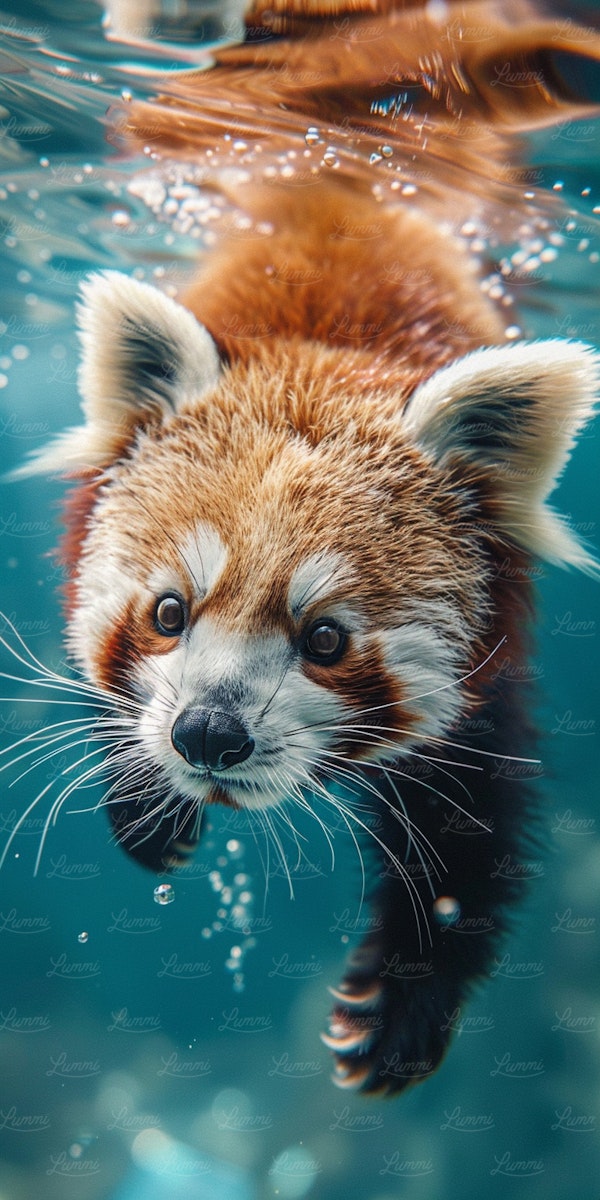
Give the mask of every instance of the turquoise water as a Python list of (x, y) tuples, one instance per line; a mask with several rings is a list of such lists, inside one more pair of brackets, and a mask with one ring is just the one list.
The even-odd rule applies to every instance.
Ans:
[[(545, 829), (532, 868), (531, 892), (490, 983), (481, 989), (441, 1071), (423, 1086), (391, 1103), (338, 1092), (329, 1082), (329, 1055), (319, 1040), (344, 952), (357, 928), (360, 870), (353, 844), (336, 829), (334, 871), (328, 841), (312, 823), (295, 822), (305, 841), (286, 848), (293, 886), (246, 821), (218, 812), (190, 871), (173, 881), (173, 903), (155, 903), (157, 883), (111, 845), (97, 790), (84, 788), (67, 797), (55, 825), (44, 826), (54, 798), (84, 746), (56, 755), (19, 780), (29, 758), (0, 774), (0, 850), (11, 842), (0, 875), (0, 1199), (152, 1200), (159, 1198), (357, 1197), (361, 1200), (469, 1200), (482, 1194), (528, 1200), (599, 1200), (600, 1020), (597, 929), (599, 884), (597, 706), (600, 649), (597, 585), (586, 578), (540, 569), (540, 619), (532, 675), (540, 683)], [(79, 283), (90, 269), (111, 265), (175, 288), (195, 258), (198, 229), (151, 214), (134, 184), (148, 163), (123, 159), (105, 143), (104, 110), (126, 89), (143, 95), (150, 67), (165, 74), (192, 55), (188, 42), (128, 45), (105, 39), (98, 6), (82, 2), (75, 18), (51, 3), (7, 11), (0, 23), (4, 71), (0, 118), (2, 275), (0, 377), (0, 453), (3, 469), (16, 465), (52, 433), (78, 420), (73, 306)], [(552, 191), (566, 202), (546, 244), (557, 248), (512, 282), (527, 336), (567, 335), (598, 341), (599, 124), (588, 119), (537, 136), (531, 143), (531, 186)], [(42, 662), (64, 671), (57, 569), (48, 553), (56, 543), (62, 487), (54, 482), (3, 483), (0, 504), (0, 632), (15, 649), (20, 636)], [(578, 530), (598, 545), (597, 431), (582, 439), (557, 495)], [(80, 723), (82, 707), (52, 708), (41, 689), (4, 679), (1, 730), (3, 747), (66, 715)], [(231, 34), (236, 17), (215, 8), (202, 23), (204, 41)], [(27, 679), (31, 672), (3, 650), (1, 669)], [(50, 789), (9, 841), (20, 816), (47, 785)]]

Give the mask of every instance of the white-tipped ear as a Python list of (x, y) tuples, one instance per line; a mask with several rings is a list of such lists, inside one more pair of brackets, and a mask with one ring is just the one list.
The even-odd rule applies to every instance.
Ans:
[(186, 402), (215, 385), (219, 374), (219, 354), (211, 336), (189, 311), (152, 286), (111, 271), (91, 276), (81, 287), (82, 300), (77, 309), (82, 356), (79, 372), (79, 384), (86, 424), (65, 433), (13, 474), (20, 476), (42, 472), (61, 473), (84, 468), (103, 468), (115, 460), (131, 442), (138, 428), (168, 419)]
[(561, 565), (571, 565), (596, 575), (600, 568), (563, 519), (544, 503), (556, 485), (581, 429), (593, 414), (600, 387), (600, 357), (586, 344), (557, 339), (477, 350), (440, 371), (415, 390), (403, 414), (403, 425), (411, 440), (444, 467), (462, 460), (462, 472), (468, 484), (485, 484), (486, 492), (493, 500), (493, 519), (502, 535), (534, 555)]

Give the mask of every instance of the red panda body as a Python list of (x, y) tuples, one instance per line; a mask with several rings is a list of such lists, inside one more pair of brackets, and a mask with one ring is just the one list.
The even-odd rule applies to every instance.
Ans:
[[(198, 840), (202, 807), (217, 802), (258, 811), (319, 798), (362, 828), (365, 805), (377, 814), (370, 899), (379, 920), (351, 961), (339, 990), (329, 1036), (339, 1084), (395, 1092), (433, 1071), (447, 1048), (451, 1014), (488, 969), (518, 889), (493, 869), (506, 856), (518, 864), (528, 835), (529, 793), (506, 782), (501, 763), (530, 754), (523, 690), (498, 670), (499, 655), (517, 665), (526, 656), (531, 566), (536, 556), (593, 571), (593, 559), (546, 503), (597, 393), (597, 360), (588, 346), (558, 341), (506, 344), (507, 317), (482, 295), (477, 270), (432, 203), (418, 206), (373, 186), (363, 169), (333, 177), (323, 166), (303, 188), (247, 167), (244, 179), (222, 177), (222, 186), (249, 215), (248, 237), (227, 227), (179, 305), (146, 285), (109, 272), (86, 283), (80, 315), (85, 426), (64, 435), (36, 464), (80, 474), (66, 541), (69, 650), (88, 679), (103, 689), (119, 721), (119, 748), (111, 750), (111, 820), (126, 850), (153, 870), (182, 862)], [(267, 53), (305, 55), (324, 62), (331, 22), (310, 21), (310, 6), (274, 5), (269, 20), (250, 15), (248, 45), (223, 53), (214, 70), (179, 83), (170, 98), (132, 114), (130, 133), (140, 139), (153, 111), (155, 146), (179, 160), (203, 152), (217, 109), (202, 111), (198, 96), (257, 96)], [(357, 121), (372, 119), (367, 138), (379, 132), (364, 71), (377, 71), (359, 35), (331, 64), (330, 111), (353, 96)], [(417, 75), (438, 36), (429, 18), (387, 5), (376, 16), (343, 19), (384, 23)], [(307, 82), (289, 109), (300, 122), (315, 118)], [(479, 836), (461, 837), (451, 831), (453, 814), (461, 813)], [(541, 87), (531, 122), (553, 109)], [(428, 763), (432, 776), (419, 780), (413, 764)], [(455, 116), (447, 96), (440, 124)], [(435, 59), (441, 79), (447, 66), (443, 53)], [(242, 106), (240, 121), (258, 121)]]

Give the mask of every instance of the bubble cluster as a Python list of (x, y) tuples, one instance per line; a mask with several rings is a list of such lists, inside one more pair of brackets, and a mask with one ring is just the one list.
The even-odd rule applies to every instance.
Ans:
[(233, 987), (236, 992), (244, 991), (244, 962), (247, 952), (257, 944), (252, 932), (254, 895), (251, 886), (251, 878), (243, 868), (244, 848), (243, 843), (234, 837), (226, 842), (226, 855), (219, 855), (216, 861), (216, 867), (209, 875), (209, 883), (217, 898), (218, 905), (216, 916), (211, 925), (202, 929), (202, 936), (207, 939), (215, 935), (233, 935), (234, 939), (231, 943), (225, 965), (226, 969), (233, 973)]
[(134, 177), (128, 187), (129, 193), (141, 200), (144, 204), (158, 219), (166, 222), (174, 233), (198, 239), (210, 240), (206, 236), (211, 225), (220, 220), (227, 205), (226, 197), (203, 189), (203, 173), (199, 172), (196, 182), (193, 168), (184, 169), (174, 166), (157, 174), (144, 174)]

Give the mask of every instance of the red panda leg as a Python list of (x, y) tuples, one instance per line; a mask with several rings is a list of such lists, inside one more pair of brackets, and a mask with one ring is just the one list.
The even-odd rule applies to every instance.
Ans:
[[(445, 795), (437, 796), (412, 780), (400, 788), (401, 779), (379, 787), (386, 802), (377, 836), (394, 856), (395, 864), (378, 849), (371, 900), (373, 927), (351, 957), (341, 984), (333, 991), (336, 1001), (325, 1042), (335, 1053), (335, 1080), (341, 1087), (356, 1087), (368, 1092), (396, 1093), (430, 1075), (440, 1063), (461, 1020), (462, 1007), (478, 981), (489, 974), (500, 939), (509, 925), (509, 914), (521, 892), (530, 865), (525, 860), (531, 805), (528, 783), (518, 782), (506, 767), (509, 760), (494, 748), (504, 742), (499, 719), (486, 748), (478, 738), (477, 749), (487, 749), (490, 757), (463, 750), (460, 761), (485, 768), (469, 773), (471, 799), (466, 801), (464, 787), (441, 776), (434, 783)], [(399, 809), (395, 788), (402, 794), (402, 807), (420, 840), (420, 847), (391, 809)], [(427, 858), (424, 848), (429, 845), (436, 853)]]

